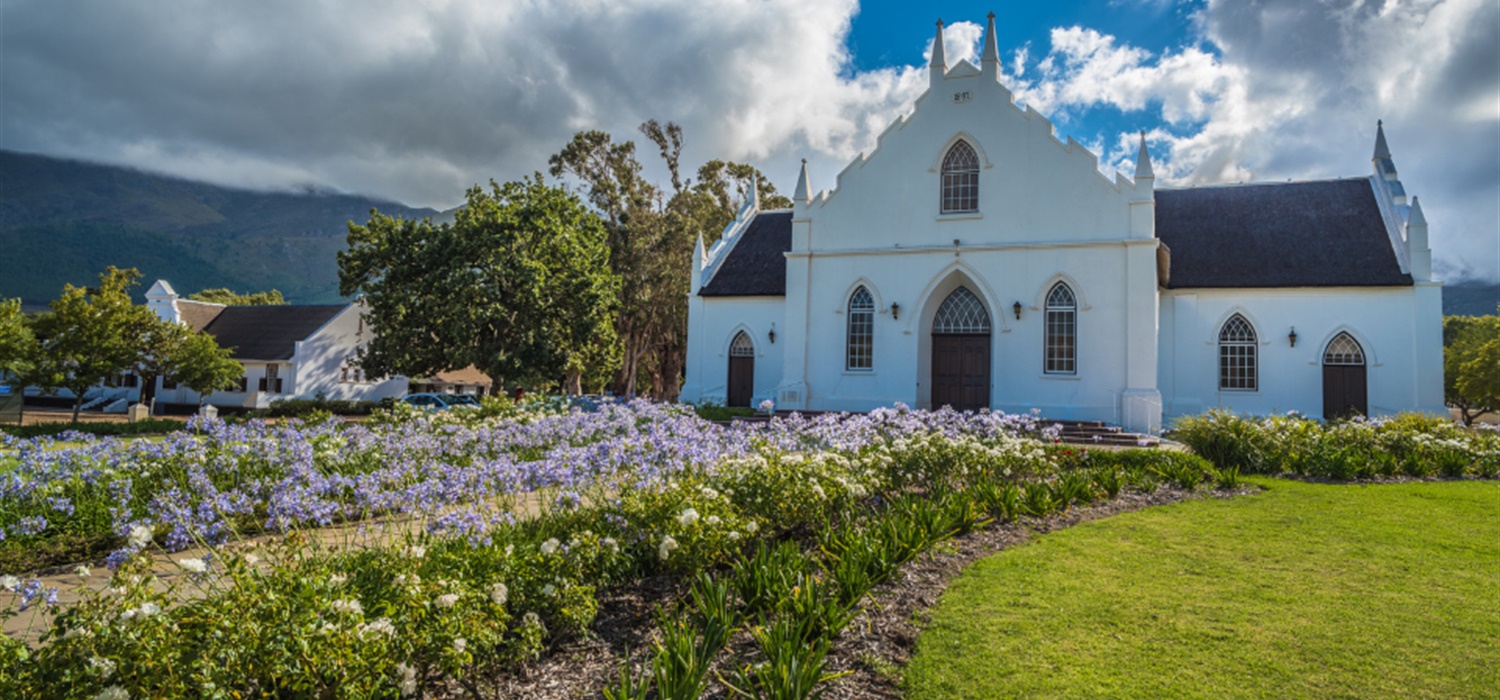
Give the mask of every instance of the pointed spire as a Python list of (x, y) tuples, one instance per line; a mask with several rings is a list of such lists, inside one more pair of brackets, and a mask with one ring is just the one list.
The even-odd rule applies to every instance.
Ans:
[(1425, 227), (1427, 222), (1421, 208), (1418, 197), (1413, 196), (1411, 208), (1407, 223), (1408, 228), (1419, 226)]
[(802, 204), (807, 204), (811, 202), (812, 195), (809, 183), (807, 164), (806, 159), (802, 159), (801, 168), (794, 192), (794, 202)]
[(946, 72), (946, 63), (943, 33), (944, 22), (940, 18), (936, 25), (936, 33), (931, 52), (930, 71), (930, 84), (935, 85), (942, 80)]
[(1392, 157), (1387, 144), (1383, 129), (1383, 120), (1377, 120), (1377, 134), (1375, 148), (1373, 158), (1378, 159), (1389, 159)]
[(982, 72), (988, 76), (997, 76), (999, 72), (1000, 60), (995, 25), (995, 14), (991, 11), (987, 16), (988, 23), (985, 35), (985, 43), (981, 60)]
[(697, 238), (694, 256), (694, 271), (700, 271), (706, 266), (706, 250), (702, 231), (699, 231)]
[(1154, 175), (1148, 150), (1146, 140), (1146, 133), (1143, 129), (1140, 133), (1140, 144), (1138, 152), (1135, 175), (1135, 179), (1139, 180), (1144, 179), (1154, 179)]
[(760, 202), (758, 188), (758, 177), (752, 174), (750, 185), (750, 189), (748, 201), (751, 205), (753, 211), (759, 211)]

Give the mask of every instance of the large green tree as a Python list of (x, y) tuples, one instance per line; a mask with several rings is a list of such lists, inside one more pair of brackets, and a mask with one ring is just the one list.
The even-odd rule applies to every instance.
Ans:
[(160, 367), (165, 376), (177, 383), (187, 387), (198, 395), (200, 407), (209, 394), (237, 387), (240, 379), (244, 376), (244, 367), (237, 361), (232, 359), (230, 350), (219, 346), (214, 338), (207, 333), (190, 331), (180, 336), (175, 346), (170, 348), (168, 358)]
[(141, 346), (141, 331), (150, 325), (151, 310), (131, 303), (129, 289), (138, 283), (141, 274), (133, 269), (121, 270), (111, 266), (101, 275), (99, 287), (89, 288), (67, 285), (59, 298), (51, 303), (51, 311), (37, 316), (32, 327), (40, 343), (40, 350), (31, 370), (21, 376), (24, 382), (50, 391), (64, 387), (74, 394), (73, 419), (76, 423), (88, 389), (131, 368), (137, 359)]
[(1471, 425), (1478, 416), (1500, 409), (1500, 316), (1475, 317), (1449, 316), (1444, 318), (1444, 364), (1445, 398), (1448, 403), (1459, 410), (1461, 419), (1465, 425)]
[(538, 173), (529, 179), (470, 190), (452, 225), (396, 219), (374, 212), (366, 226), (350, 223), (349, 249), (339, 256), (342, 295), (364, 294), (374, 338), (361, 352), (360, 365), (371, 375), (429, 376), (438, 372), (473, 365), (490, 375), (498, 392), (505, 382), (563, 382), (572, 390), (579, 391), (586, 368), (615, 366), (618, 345), (613, 320), (618, 303), (619, 278), (610, 271), (605, 229), (600, 219), (575, 196), (560, 187), (548, 186)]
[(548, 159), (552, 175), (576, 178), (604, 220), (608, 235), (610, 268), (621, 278), (620, 309), (616, 319), (622, 358), (614, 383), (615, 392), (623, 394), (645, 391), (663, 400), (675, 400), (680, 390), (686, 351), (687, 307), (692, 249), (700, 233), (711, 245), (755, 189), (763, 209), (790, 207), (789, 203), (755, 167), (727, 161), (712, 160), (699, 168), (697, 182), (683, 178), (680, 159), (684, 134), (678, 125), (650, 120), (640, 127), (642, 134), (656, 147), (670, 174), (671, 188), (666, 191), (644, 179), (633, 142), (615, 142), (609, 134), (598, 131), (579, 132), (561, 151)]

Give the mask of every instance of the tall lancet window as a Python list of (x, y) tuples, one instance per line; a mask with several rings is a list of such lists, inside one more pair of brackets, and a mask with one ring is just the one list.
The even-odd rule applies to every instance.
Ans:
[(1256, 333), (1250, 323), (1239, 314), (1235, 314), (1223, 326), (1218, 338), (1219, 352), (1219, 390), (1254, 391), (1258, 386), (1257, 341)]
[(976, 153), (967, 142), (960, 140), (949, 151), (944, 159), (941, 172), (942, 186), (941, 201), (943, 214), (976, 212), (978, 208), (979, 164)]
[(1047, 295), (1045, 310), (1045, 372), (1056, 374), (1076, 374), (1076, 299), (1071, 289), (1064, 283), (1058, 282)]
[(847, 311), (848, 315), (846, 360), (846, 370), (872, 370), (873, 344), (874, 304), (872, 295), (864, 286), (860, 286), (850, 297)]

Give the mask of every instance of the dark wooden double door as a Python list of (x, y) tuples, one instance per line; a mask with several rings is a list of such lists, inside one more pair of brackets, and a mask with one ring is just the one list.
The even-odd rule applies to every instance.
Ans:
[(729, 360), (728, 375), (728, 388), (726, 402), (728, 407), (750, 407), (754, 389), (754, 356), (731, 356)]
[(990, 406), (991, 336), (972, 334), (933, 334), (931, 405), (936, 409), (946, 405), (956, 410), (977, 410)]
[(1367, 374), (1365, 365), (1338, 365), (1324, 364), (1323, 370), (1324, 419), (1343, 418), (1368, 414), (1367, 385)]

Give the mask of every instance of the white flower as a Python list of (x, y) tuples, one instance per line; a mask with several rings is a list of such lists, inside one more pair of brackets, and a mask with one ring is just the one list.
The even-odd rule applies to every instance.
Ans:
[(720, 524), (721, 520), (718, 516), (710, 515), (705, 520), (706, 524), (710, 526), (716, 526)]
[(695, 509), (689, 507), (680, 514), (677, 519), (680, 524), (684, 527), (692, 526), (699, 518), (699, 515)]
[(514, 545), (509, 543), (506, 547), (505, 552), (506, 557), (512, 556), (514, 549)]
[(758, 404), (759, 411), (765, 413), (770, 413), (774, 410), (775, 402), (767, 398)]
[(601, 542), (602, 546), (608, 549), (613, 553), (619, 553), (619, 546), (617, 541), (611, 537), (605, 537)]
[(508, 587), (502, 582), (496, 582), (491, 587), (490, 596), (493, 602), (497, 605), (505, 605), (508, 599)]
[(679, 547), (677, 541), (668, 534), (663, 540), (659, 547), (659, 558), (664, 561), (670, 557), (671, 552)]
[(418, 691), (418, 686), (415, 669), (404, 663), (397, 663), (396, 670), (400, 677), (399, 688), (402, 696), (409, 696), (414, 694)]
[(152, 541), (154, 534), (153, 528), (146, 525), (136, 525), (132, 527), (128, 536), (128, 544), (133, 547), (138, 548), (146, 546)]
[(337, 586), (344, 584), (347, 580), (347, 576), (344, 574), (333, 574), (329, 580), (332, 585)]
[(699, 490), (705, 497), (711, 500), (719, 497), (719, 493), (714, 489), (708, 486), (704, 486)]
[(419, 585), (421, 582), (420, 576), (416, 574), (411, 574), (409, 575), (403, 574), (397, 576), (394, 581), (397, 585), (404, 585), (408, 583), (415, 585)]
[(143, 619), (152, 616), (161, 612), (161, 607), (153, 603), (144, 603), (138, 608), (129, 609), (121, 613), (119, 617), (120, 621), (129, 621), (135, 619)]
[(91, 574), (91, 569), (85, 565), (80, 565), (75, 568), (74, 573), (82, 578), (88, 578)]
[(253, 566), (259, 563), (260, 559), (257, 555), (253, 554), (246, 554), (244, 558), (247, 564)]
[(465, 638), (460, 637), (454, 639), (453, 648), (456, 653), (462, 653), (466, 650), (467, 642)]
[(380, 618), (374, 621), (360, 625), (359, 630), (361, 636), (368, 636), (372, 634), (377, 634), (389, 637), (395, 636), (395, 628), (389, 618)]
[(207, 562), (203, 559), (199, 558), (189, 558), (177, 560), (178, 565), (184, 570), (190, 573), (197, 573), (199, 574), (207, 572), (208, 568)]
[(545, 585), (541, 590), (542, 594), (549, 597), (552, 597), (556, 595), (556, 587), (551, 583)]
[(330, 606), (337, 612), (352, 614), (363, 614), (362, 605), (358, 600), (346, 599), (335, 600)]
[(728, 538), (732, 541), (737, 541), (741, 538), (741, 534), (737, 531), (730, 531), (728, 534)]
[(550, 555), (556, 552), (560, 546), (559, 540), (555, 538), (550, 538), (541, 544), (541, 550), (545, 555)]
[(813, 493), (818, 497), (823, 498), (827, 496), (821, 486), (817, 484), (813, 484), (812, 489)]
[(408, 557), (416, 559), (424, 558), (427, 549), (423, 546), (413, 545), (406, 548), (405, 552)]
[(116, 663), (111, 660), (98, 657), (91, 657), (88, 663), (91, 669), (100, 675), (101, 679), (107, 679), (113, 674), (116, 669)]
[(533, 626), (538, 627), (544, 636), (546, 633), (546, 629), (535, 612), (528, 612), (523, 617), (523, 625), (528, 627)]
[(436, 602), (440, 608), (451, 608), (456, 604), (459, 598), (458, 594), (445, 594), (438, 597)]
[(758, 530), (758, 526), (757, 522), (752, 520), (745, 525), (745, 530), (751, 535), (755, 534)]
[(13, 575), (5, 575), (0, 577), (0, 589), (11, 590), (18, 588), (21, 584), (20, 578)]
[(120, 686), (116, 685), (105, 689), (94, 696), (92, 700), (129, 700), (130, 696), (128, 692)]

